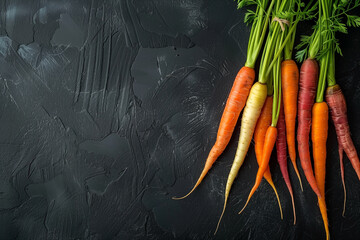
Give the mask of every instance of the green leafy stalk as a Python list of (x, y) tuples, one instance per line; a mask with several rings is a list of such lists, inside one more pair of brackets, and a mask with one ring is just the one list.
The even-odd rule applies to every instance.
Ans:
[[(304, 61), (307, 58), (320, 60), (321, 58), (325, 56), (327, 51), (334, 51), (341, 55), (342, 53), (338, 41), (335, 36), (335, 32), (347, 33), (347, 27), (360, 27), (360, 16), (350, 14), (351, 11), (360, 6), (360, 0), (336, 0), (332, 1), (328, 0), (315, 1), (320, 3), (317, 5), (322, 8), (326, 7), (325, 12), (319, 10), (319, 16), (313, 32), (310, 36), (302, 36), (300, 44), (296, 46), (297, 51), (296, 55), (296, 59), (300, 62)], [(331, 47), (326, 48), (322, 47), (325, 42), (329, 42)], [(324, 39), (326, 32), (330, 32), (331, 37)], [(327, 16), (321, 16), (322, 14)]]
[(259, 72), (259, 82), (262, 83), (266, 83), (269, 77), (270, 72), (266, 71), (269, 69), (268, 67), (274, 55), (275, 45), (277, 38), (277, 37), (281, 32), (279, 31), (281, 31), (280, 27), (278, 23), (274, 23), (270, 24), (275, 26), (270, 30), (269, 35), (265, 44), (265, 47), (262, 56)]
[(329, 62), (329, 57), (330, 55), (328, 51), (326, 54), (326, 55), (319, 60), (320, 69), (319, 72), (319, 78), (316, 97), (316, 102), (319, 102), (317, 103), (323, 102), (324, 95), (326, 84), (326, 79), (328, 70)]
[[(285, 60), (289, 60), (292, 59), (292, 54), (294, 42), (295, 40), (296, 30), (294, 30), (292, 34), (290, 36), (289, 42), (288, 40), (287, 42), (284, 49), (284, 56)], [(293, 16), (290, 21), (291, 23), (293, 20)]]
[(305, 5), (299, 0), (293, 2), (291, 8), (295, 8), (295, 4), (297, 7), (297, 9), (294, 15), (290, 17), (290, 22), (289, 26), (290, 30), (293, 26), (293, 30), (290, 36), (290, 38), (286, 43), (284, 50), (284, 56), (285, 60), (293, 59), (292, 58), (292, 56), (294, 45), (296, 34), (296, 29), (298, 22), (304, 20), (313, 18), (314, 16), (313, 12), (315, 11), (317, 7), (317, 3), (313, 4), (314, 0), (310, 0), (303, 10), (302, 11), (302, 7)]
[(330, 1), (326, 0), (322, 0), (319, 4), (319, 23), (320, 23), (318, 31), (319, 31), (319, 34), (320, 44), (323, 40), (323, 43), (319, 48), (320, 55), (319, 60), (320, 69), (319, 70), (319, 78), (316, 97), (316, 102), (323, 102), (324, 95), (326, 82), (327, 72), (328, 71), (329, 57), (330, 55), (328, 49), (330, 47), (329, 42), (329, 25), (328, 21), (329, 17), (329, 8), (332, 6), (329, 6)]
[[(295, 39), (297, 25), (301, 20), (311, 19), (317, 14), (313, 14), (317, 8), (317, 0), (314, 4), (312, 0), (310, 0), (302, 11), (302, 7), (305, 5), (299, 0), (294, 0), (294, 2), (289, 5), (289, 9), (285, 13), (277, 13), (282, 18), (290, 18), (295, 20), (289, 21), (288, 29), (285, 30), (286, 34), (286, 38), (282, 43), (278, 52), (274, 56), (272, 61), (269, 65), (268, 74), (271, 70), (273, 66), (282, 52), (283, 48), (285, 52), (285, 59), (292, 59), (291, 54), (292, 56), (292, 51)], [(295, 1), (298, 9), (295, 11), (293, 10)]]
[(335, 51), (334, 46), (330, 46), (331, 49), (329, 53), (328, 67), (327, 80), (328, 86), (334, 86), (336, 84), (335, 75)]
[(272, 62), (269, 64), (268, 71), (266, 74), (269, 74), (271, 72), (274, 65), (275, 64), (276, 64), (278, 58), (279, 58), (282, 51), (292, 36), (292, 35), (296, 28), (296, 25), (293, 25), (288, 32), (285, 39), (282, 43), (278, 50), (274, 56)]
[[(356, 15), (349, 14), (350, 11), (360, 6), (360, 0), (354, 1), (341, 1), (337, 0), (332, 6), (332, 16), (330, 16), (329, 25), (330, 23), (330, 39), (328, 40), (330, 45), (329, 48), (329, 60), (327, 76), (327, 80), (328, 86), (332, 86), (336, 84), (335, 75), (335, 54), (337, 53), (342, 56), (342, 52), (339, 43), (337, 38), (336, 40), (336, 32), (347, 33), (347, 27), (360, 27), (360, 17)], [(343, 21), (343, 16), (347, 17), (346, 18), (346, 25)]]
[[(274, 91), (273, 103), (272, 112), (272, 121), (271, 126), (276, 127), (277, 125), (278, 120), (280, 111), (281, 97), (281, 64), (282, 58), (278, 57), (275, 65), (274, 65), (272, 73), (273, 73)], [(280, 44), (283, 40), (283, 35), (277, 37), (277, 46), (278, 46), (276, 50), (280, 50)]]
[(247, 59), (245, 65), (246, 66), (254, 69), (256, 61), (261, 49), (267, 31), (269, 20), (268, 22), (268, 18), (276, 1), (277, 0), (271, 0), (270, 4), (266, 12), (265, 9), (268, 4), (268, 0), (238, 0), (238, 9), (244, 6), (256, 4), (257, 8), (256, 13), (250, 10), (247, 13), (245, 17), (245, 22), (250, 23), (248, 22), (253, 22), (250, 35), (248, 46), (247, 55)]
[(268, 71), (270, 63), (273, 58), (275, 49), (277, 48), (276, 43), (277, 45), (277, 40), (279, 35), (283, 35), (284, 34), (281, 30), (281, 23), (277, 21), (274, 21), (274, 18), (278, 16), (276, 15), (285, 11), (283, 10), (287, 10), (288, 3), (294, 0), (286, 0), (282, 1), (278, 0), (276, 1), (276, 5), (275, 7), (271, 13), (271, 15), (273, 19), (271, 22), (269, 29), (269, 33), (267, 38), (262, 56), (261, 61), (259, 72), (259, 82), (261, 83), (265, 83), (269, 80), (270, 71)]
[[(360, 17), (356, 15), (350, 15), (349, 11), (359, 6), (360, 6), (360, 0), (353, 1), (347, 0), (335, 0), (334, 2), (330, 0), (321, 0), (319, 8), (322, 15), (319, 21), (319, 26), (318, 31), (323, 43), (322, 48), (319, 52), (318, 57), (320, 64), (319, 82), (317, 91), (316, 102), (322, 102), (327, 81), (329, 87), (336, 84), (335, 75), (335, 54), (336, 52), (342, 55), (338, 40), (335, 36), (336, 32), (347, 33), (347, 27), (360, 27)], [(346, 16), (346, 23), (342, 22), (344, 21), (343, 16)]]
[(267, 83), (267, 94), (268, 96), (272, 96), (274, 93), (274, 89), (273, 80), (272, 78), (268, 80)]
[[(313, 28), (314, 29), (313, 33), (309, 36), (303, 35), (300, 40), (301, 40), (300, 44), (294, 48), (298, 50), (295, 57), (298, 62), (303, 62), (306, 58), (312, 59), (316, 59), (321, 47), (321, 41), (320, 34), (321, 30), (318, 29), (320, 28), (319, 19), (317, 23)], [(310, 19), (314, 17), (318, 14), (318, 18), (321, 19), (321, 15), (320, 11), (315, 11), (318, 9), (319, 5), (319, 1), (315, 1), (314, 5), (311, 0), (306, 7), (304, 11), (306, 14), (305, 19)]]

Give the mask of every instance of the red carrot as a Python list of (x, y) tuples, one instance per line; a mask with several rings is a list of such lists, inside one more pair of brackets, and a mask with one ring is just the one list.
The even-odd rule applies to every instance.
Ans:
[(286, 139), (286, 132), (284, 114), (283, 109), (283, 105), (281, 104), (280, 112), (278, 121), (277, 126), (278, 130), (278, 134), (276, 142), (277, 155), (277, 159), (279, 164), (282, 175), (286, 184), (291, 197), (293, 209), (294, 219), (294, 226), (296, 222), (296, 216), (294, 200), (293, 192), (288, 172), (287, 164)]
[(312, 59), (308, 59), (303, 62), (301, 67), (300, 76), (300, 85), (298, 101), (298, 125), (297, 134), (298, 148), (301, 165), (307, 180), (314, 192), (319, 196), (321, 196), (314, 175), (311, 163), (310, 153), (309, 146), (309, 138), (311, 122), (312, 114), (312, 107), (314, 103), (318, 78), (318, 73), (319, 71), (317, 61)]

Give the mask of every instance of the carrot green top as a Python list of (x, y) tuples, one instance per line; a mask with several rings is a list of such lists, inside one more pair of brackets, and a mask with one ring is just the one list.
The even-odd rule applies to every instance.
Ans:
[[(299, 50), (296, 54), (296, 59), (300, 62), (304, 61), (307, 58), (319, 60), (320, 69), (318, 85), (316, 98), (316, 102), (322, 102), (324, 97), (324, 93), (327, 81), (329, 87), (336, 84), (335, 75), (335, 54), (336, 52), (342, 55), (339, 43), (335, 36), (335, 32), (347, 33), (347, 27), (360, 27), (360, 16), (348, 14), (350, 11), (360, 6), (360, 0), (320, 0), (315, 2), (313, 6), (310, 10), (314, 11), (317, 7), (318, 9), (317, 14), (309, 14), (309, 18), (316, 16), (318, 19), (313, 32), (310, 36), (301, 36), (301, 43), (295, 48)], [(344, 19), (346, 19), (346, 23), (343, 23)]]
[[(277, 0), (276, 5), (271, 14), (272, 16), (272, 20), (269, 29), (269, 33), (267, 38), (262, 56), (261, 61), (259, 72), (259, 83), (265, 83), (268, 81), (271, 71), (270, 72), (271, 67), (275, 62), (276, 59), (280, 57), (280, 53), (281, 53), (284, 46), (280, 49), (278, 38), (285, 35), (283, 28), (287, 25), (283, 22), (288, 20), (284, 19), (281, 19), (277, 16), (284, 11), (287, 10), (289, 5), (293, 0), (285, 0), (283, 1)], [(274, 83), (274, 91), (275, 89), (275, 81)], [(275, 60), (274, 58), (275, 55)]]
[(267, 94), (268, 96), (272, 96), (274, 92), (273, 78), (272, 80), (272, 78), (268, 80), (267, 83)]
[[(288, 60), (292, 59), (292, 53), (293, 51), (296, 34), (296, 28), (299, 21), (313, 18), (313, 13), (316, 9), (317, 7), (317, 3), (313, 3), (314, 0), (310, 0), (303, 10), (301, 8), (304, 4), (300, 1), (294, 1), (290, 3), (290, 13), (292, 13), (291, 17), (290, 15), (289, 28), (289, 29), (285, 30), (291, 32), (290, 36), (289, 34), (289, 39), (286, 43), (284, 50), (284, 60)], [(297, 10), (295, 12), (295, 5), (297, 6)]]
[[(316, 10), (316, 4), (313, 4), (313, 0), (310, 0), (306, 6), (299, 0), (277, 0), (274, 8), (272, 12), (272, 21), (269, 30), (269, 34), (264, 49), (261, 61), (259, 73), (259, 82), (264, 83), (268, 80), (274, 64), (276, 64), (285, 47), (285, 59), (291, 59), (292, 51), (295, 38), (296, 28), (299, 21), (312, 18), (314, 10)], [(277, 37), (282, 36), (280, 41)], [(297, 10), (294, 9), (297, 5)]]
[[(330, 34), (329, 60), (328, 67), (327, 80), (328, 86), (332, 86), (336, 84), (335, 75), (335, 54), (337, 51), (342, 57), (342, 53), (335, 35), (336, 31), (342, 32), (343, 33), (347, 33), (347, 27), (360, 27), (360, 17), (356, 15), (351, 15), (347, 13), (360, 5), (360, 0), (354, 1), (349, 1), (343, 0), (341, 1), (337, 0), (331, 7), (330, 24), (336, 23), (335, 26), (330, 26)], [(346, 24), (341, 25), (342, 15), (345, 15), (347, 19)]]
[(330, 28), (329, 19), (331, 8), (331, 1), (327, 0), (319, 1), (319, 26), (318, 30), (320, 38), (320, 42), (323, 42), (319, 50), (320, 57), (319, 62), (320, 67), (319, 74), (319, 78), (316, 97), (316, 102), (323, 102), (324, 94), (325, 91), (327, 74), (329, 67), (330, 52), (329, 49), (331, 46), (329, 39), (331, 34)]
[[(257, 4), (256, 12), (252, 11), (253, 10), (248, 10), (245, 16), (245, 23), (251, 23), (252, 21), (252, 26), (248, 44), (247, 54), (247, 58), (245, 66), (252, 68), (254, 68), (258, 56), (261, 50), (262, 46), (267, 31), (269, 20), (268, 22), (268, 17), (270, 14), (274, 5), (277, 0), (271, 0), (270, 5), (268, 0), (260, 0), (256, 1), (252, 0), (238, 0), (238, 8), (241, 8), (245, 6), (250, 5)], [(268, 7), (267, 11), (264, 10)]]
[[(326, 87), (326, 81), (330, 87), (336, 84), (335, 75), (335, 53), (337, 52), (342, 55), (338, 40), (336, 39), (335, 34), (337, 32), (347, 33), (347, 27), (353, 26), (358, 28), (360, 25), (360, 17), (355, 15), (349, 15), (348, 12), (356, 7), (360, 6), (360, 0), (353, 1), (341, 0), (321, 0), (319, 6), (319, 13), (318, 30), (322, 43), (318, 57), (320, 64), (319, 82), (317, 91), (316, 102), (322, 102), (324, 97), (325, 87)], [(344, 14), (347, 19), (346, 24), (342, 22)]]
[(290, 0), (288, 1), (282, 1), (281, 5), (277, 5), (274, 11), (274, 20), (278, 21), (277, 28), (278, 31), (282, 30), (282, 33), (273, 34), (274, 39), (273, 52), (275, 54), (270, 53), (268, 56), (272, 57), (272, 62), (267, 65), (266, 58), (264, 58), (265, 64), (268, 68), (264, 75), (262, 71), (263, 61), (260, 67), (259, 80), (261, 82), (263, 76), (266, 77), (272, 72), (273, 86), (274, 97), (273, 98), (273, 102), (272, 121), (271, 126), (276, 127), (278, 121), (281, 103), (281, 71), (282, 51), (284, 54), (284, 59), (292, 59), (292, 52), (295, 39), (296, 30), (298, 22), (305, 19), (310, 18), (312, 13), (316, 7), (315, 8), (312, 0), (308, 3), (302, 11), (303, 4), (297, 0)]

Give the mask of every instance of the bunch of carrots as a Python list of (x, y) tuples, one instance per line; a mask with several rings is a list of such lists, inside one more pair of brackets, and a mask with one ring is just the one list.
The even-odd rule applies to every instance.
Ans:
[[(292, 201), (293, 211), (293, 222), (296, 223), (295, 203), (287, 165), (287, 150), (302, 190), (302, 183), (296, 163), (296, 139), (301, 166), (307, 181), (318, 198), (319, 209), (323, 220), (327, 239), (329, 239), (329, 232), (326, 207), (325, 192), (326, 146), (328, 127), (329, 110), (337, 135), (342, 183), (344, 190), (344, 202), (343, 215), (345, 211), (346, 195), (343, 161), (343, 152), (345, 152), (360, 180), (360, 162), (350, 134), (345, 98), (335, 80), (335, 53), (342, 54), (335, 34), (339, 32), (346, 33), (348, 26), (360, 27), (360, 17), (349, 13), (360, 4), (360, 0), (331, 0), (309, 1), (306, 5), (300, 0), (238, 0), (238, 9), (250, 5), (256, 5), (256, 11), (248, 10), (245, 16), (245, 22), (252, 25), (249, 40), (245, 66), (240, 69), (231, 88), (219, 126), (215, 143), (211, 149), (200, 176), (192, 189), (185, 196), (172, 199), (182, 199), (187, 197), (199, 186), (214, 163), (225, 149), (231, 138), (240, 114), (243, 109), (238, 146), (226, 185), (223, 209), (215, 231), (216, 234), (224, 214), (232, 185), (246, 157), (252, 138), (254, 138), (256, 158), (259, 166), (254, 185), (243, 208), (239, 214), (245, 209), (264, 177), (276, 195), (282, 219), (282, 209), (278, 194), (271, 176), (269, 164), (271, 154), (276, 144), (277, 160)], [(309, 36), (301, 36), (301, 42), (297, 47), (296, 59), (301, 63), (300, 73), (296, 62), (292, 59), (297, 26), (300, 21), (316, 19), (313, 33)], [(255, 84), (255, 65), (262, 50), (258, 80)], [(314, 170), (313, 170), (309, 145), (310, 133), (312, 143)], [(296, 132), (296, 117), (298, 124)]]

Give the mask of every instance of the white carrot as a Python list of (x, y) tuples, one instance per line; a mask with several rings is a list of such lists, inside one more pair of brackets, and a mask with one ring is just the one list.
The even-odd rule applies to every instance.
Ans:
[(234, 160), (229, 174), (226, 186), (225, 195), (225, 200), (223, 210), (218, 223), (215, 233), (216, 233), (223, 215), (225, 211), (227, 202), (231, 187), (240, 168), (243, 163), (247, 153), (249, 146), (251, 142), (257, 121), (261, 113), (262, 108), (265, 102), (267, 95), (267, 85), (259, 82), (256, 82), (252, 87), (245, 106), (241, 122), (241, 127), (238, 146)]

